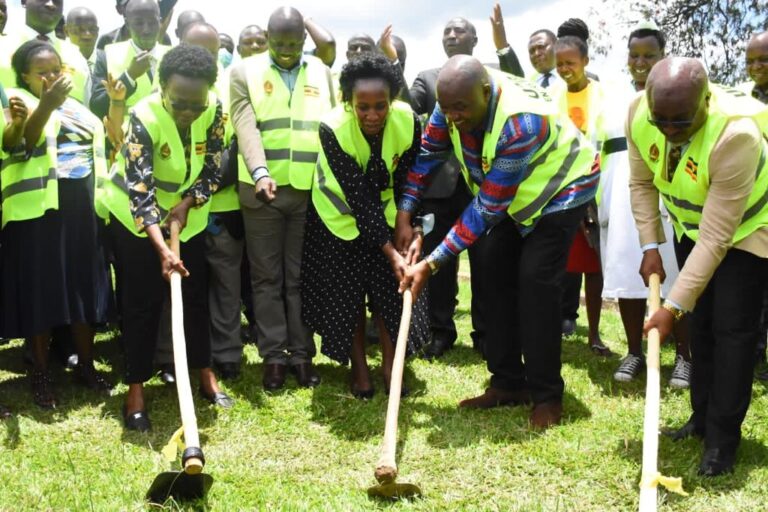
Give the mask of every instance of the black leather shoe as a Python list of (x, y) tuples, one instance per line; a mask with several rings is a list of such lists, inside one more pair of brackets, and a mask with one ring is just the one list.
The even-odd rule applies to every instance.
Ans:
[(712, 477), (732, 472), (735, 458), (735, 453), (719, 448), (711, 448), (705, 450), (698, 470), (700, 476)]
[(674, 430), (669, 429), (661, 431), (664, 435), (670, 438), (674, 441), (679, 441), (693, 436), (698, 438), (703, 439), (705, 433), (702, 429), (698, 429), (691, 419), (684, 425), (680, 429)]
[(230, 408), (234, 406), (235, 402), (230, 396), (225, 393), (220, 391), (216, 392), (211, 395), (208, 394), (200, 387), (199, 392), (201, 396), (213, 405), (222, 408), (226, 409)]
[(424, 350), (423, 354), (423, 358), (429, 360), (440, 358), (442, 355), (453, 347), (453, 343), (443, 339), (435, 338)]
[(290, 369), (291, 373), (295, 375), (298, 383), (302, 387), (314, 387), (320, 384), (321, 380), (320, 376), (319, 376), (311, 363), (301, 363), (299, 364), (291, 365)]
[(276, 391), (280, 389), (284, 386), (286, 378), (286, 365), (282, 364), (265, 364), (264, 366), (262, 383), (264, 388), (268, 391)]
[(575, 334), (576, 324), (575, 320), (569, 319), (563, 319), (561, 329), (562, 336), (566, 337)]
[(151, 428), (151, 424), (147, 413), (143, 410), (128, 414), (127, 414), (125, 405), (123, 407), (123, 416), (125, 428), (128, 430), (132, 430), (142, 432), (148, 432)]
[(159, 373), (159, 376), (162, 383), (170, 386), (175, 385), (176, 381), (175, 376), (175, 370), (173, 365), (161, 365)]
[(239, 378), (241, 372), (241, 368), (239, 363), (221, 363), (216, 365), (218, 370), (218, 373), (221, 379), (226, 380), (235, 380)]

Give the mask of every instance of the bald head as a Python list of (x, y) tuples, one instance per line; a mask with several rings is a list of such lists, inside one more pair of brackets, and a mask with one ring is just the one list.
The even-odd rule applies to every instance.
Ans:
[(186, 29), (196, 23), (203, 23), (206, 21), (200, 12), (192, 10), (187, 10), (179, 13), (177, 20), (177, 25), (175, 33), (180, 41), (183, 37)]
[(480, 127), (484, 121), (487, 113), (488, 104), (491, 94), (490, 78), (486, 69), (476, 58), (466, 55), (456, 55), (448, 60), (439, 73), (436, 86), (438, 102), (447, 120), (451, 123), (461, 132), (468, 132)]
[(218, 58), (218, 53), (220, 45), (220, 41), (218, 32), (211, 24), (199, 22), (186, 27), (183, 35), (182, 42), (194, 46), (198, 46), (207, 50), (214, 58)]
[(281, 7), (271, 14), (267, 28), (267, 38), (270, 56), (277, 65), (284, 69), (293, 69), (300, 60), (306, 35), (303, 17), (296, 9), (288, 7)]
[(671, 143), (684, 143), (703, 125), (707, 118), (709, 94), (709, 84), (705, 68), (697, 59), (679, 57), (669, 57), (658, 62), (649, 73), (646, 85), (646, 91), (651, 117), (658, 128)]
[(251, 25), (244, 28), (240, 35), (237, 48), (239, 55), (243, 58), (256, 54), (262, 53), (266, 51), (268, 47), (267, 40), (267, 34), (259, 25)]
[(65, 32), (71, 43), (78, 47), (81, 53), (86, 59), (90, 58), (95, 48), (99, 33), (98, 21), (95, 14), (90, 9), (83, 7), (77, 7), (70, 10), (66, 18), (65, 27)]
[(370, 35), (362, 33), (352, 35), (348, 41), (346, 54), (347, 60), (351, 60), (354, 56), (366, 53), (370, 53), (376, 51), (376, 43)]
[(756, 86), (765, 92), (768, 92), (768, 31), (754, 35), (747, 44), (746, 55), (746, 66), (749, 76), (754, 82)]

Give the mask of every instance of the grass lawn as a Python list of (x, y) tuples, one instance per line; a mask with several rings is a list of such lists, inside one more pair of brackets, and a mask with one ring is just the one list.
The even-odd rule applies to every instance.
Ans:
[[(564, 424), (539, 434), (527, 429), (528, 410), (506, 407), (482, 412), (457, 410), (458, 400), (480, 393), (488, 383), (486, 368), (469, 343), (468, 286), (463, 282), (458, 317), (460, 344), (438, 363), (412, 360), (405, 376), (413, 394), (401, 405), (399, 457), (400, 481), (420, 484), (425, 496), (410, 502), (384, 503), (368, 499), (365, 489), (374, 483), (373, 472), (383, 431), (386, 402), (380, 381), (373, 401), (356, 401), (347, 390), (347, 370), (320, 356), (317, 361), (324, 383), (314, 390), (296, 388), (294, 379), (283, 392), (270, 396), (260, 388), (261, 363), (253, 346), (247, 346), (242, 379), (224, 385), (238, 401), (233, 410), (217, 411), (197, 400), (198, 421), (207, 462), (206, 471), (216, 479), (203, 507), (221, 511), (248, 510), (419, 510), (620, 511), (637, 509), (641, 453), (644, 379), (629, 385), (617, 385), (611, 377), (619, 359), (599, 359), (586, 348), (585, 325), (562, 344), (566, 387)], [(142, 510), (148, 508), (142, 498), (156, 474), (169, 468), (159, 452), (180, 424), (175, 391), (153, 380), (148, 387), (149, 413), (155, 428), (149, 435), (123, 431), (120, 413), (124, 384), (117, 388), (118, 394), (106, 400), (70, 384), (69, 375), (58, 373), (60, 408), (54, 412), (42, 411), (32, 404), (19, 341), (0, 347), (0, 401), (12, 407), (16, 415), (0, 424), (0, 510)], [(662, 474), (683, 477), (689, 498), (660, 492), (661, 511), (765, 511), (768, 498), (768, 442), (766, 388), (755, 383), (753, 404), (745, 421), (735, 474), (708, 480), (695, 476), (702, 446), (693, 439), (674, 444), (664, 437), (660, 440), (659, 465)], [(665, 385), (675, 355), (670, 346), (662, 350), (662, 425), (680, 426), (689, 416), (688, 392), (672, 391)], [(624, 353), (623, 334), (618, 314), (606, 310), (602, 326), (603, 337), (615, 352)], [(104, 338), (96, 345), (101, 358), (116, 356), (116, 343)], [(118, 381), (120, 369), (111, 370), (112, 381)], [(378, 365), (377, 350), (371, 349), (374, 365)]]

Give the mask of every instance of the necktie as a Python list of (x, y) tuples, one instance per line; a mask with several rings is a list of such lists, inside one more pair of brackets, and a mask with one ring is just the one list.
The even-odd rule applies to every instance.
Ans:
[(672, 181), (676, 168), (681, 160), (682, 152), (682, 146), (675, 146), (670, 149), (667, 162), (667, 179), (670, 183)]
[(551, 72), (548, 72), (543, 75), (541, 83), (541, 87), (546, 88), (550, 85)]

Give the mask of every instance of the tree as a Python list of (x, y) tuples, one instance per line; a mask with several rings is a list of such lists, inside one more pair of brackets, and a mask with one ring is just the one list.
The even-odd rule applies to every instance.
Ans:
[(626, 30), (627, 34), (637, 22), (650, 19), (655, 20), (667, 37), (667, 54), (700, 58), (709, 69), (710, 77), (713, 81), (730, 85), (746, 79), (745, 68), (745, 46), (752, 34), (768, 29), (768, 0), (639, 0), (633, 1), (600, 0), (599, 6), (591, 9), (590, 18), (594, 33), (592, 46), (597, 53), (606, 54), (616, 36), (610, 33), (619, 30)]

